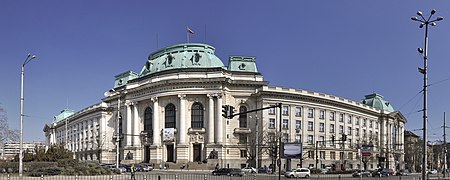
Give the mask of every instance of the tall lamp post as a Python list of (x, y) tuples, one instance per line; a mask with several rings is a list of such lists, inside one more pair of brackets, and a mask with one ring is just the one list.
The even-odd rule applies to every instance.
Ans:
[(424, 74), (423, 81), (424, 79), (423, 90), (423, 144), (422, 149), (423, 147), (422, 162), (422, 179), (425, 179), (426, 175), (427, 165), (427, 81), (428, 77), (427, 74), (427, 70), (428, 38), (428, 29), (429, 25), (433, 26), (437, 26), (435, 22), (443, 20), (443, 17), (438, 17), (434, 20), (430, 20), (432, 16), (437, 12), (434, 8), (431, 12), (430, 16), (427, 18), (424, 17), (421, 11), (418, 11), (417, 14), (420, 18), (420, 19), (415, 16), (414, 15), (411, 19), (414, 21), (416, 21), (420, 22), (419, 28), (423, 28), (425, 25), (425, 44), (424, 49), (420, 48), (418, 48), (419, 53), (423, 54), (424, 63), (424, 67), (423, 68), (419, 67), (418, 69), (420, 73)]
[(31, 61), (32, 60), (36, 58), (36, 56), (29, 53), (27, 56), (27, 57), (22, 65), (21, 70), (21, 88), (20, 107), (20, 142), (19, 161), (19, 176), (22, 176), (23, 172), (23, 119), (24, 115), (23, 111), (24, 101), (24, 86), (23, 88), (24, 80), (24, 71), (25, 65)]

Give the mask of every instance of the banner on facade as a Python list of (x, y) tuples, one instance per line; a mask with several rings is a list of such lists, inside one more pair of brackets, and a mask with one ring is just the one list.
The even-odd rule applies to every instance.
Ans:
[(283, 147), (282, 152), (282, 158), (294, 159), (298, 159), (302, 158), (302, 144), (300, 143), (284, 143), (282, 147)]
[(164, 142), (173, 142), (174, 140), (174, 136), (175, 138), (174, 133), (175, 129), (173, 128), (164, 128), (163, 131), (163, 137), (162, 137)]
[(363, 157), (366, 156), (371, 156), (372, 154), (372, 149), (373, 145), (371, 144), (363, 144), (361, 147), (361, 154)]

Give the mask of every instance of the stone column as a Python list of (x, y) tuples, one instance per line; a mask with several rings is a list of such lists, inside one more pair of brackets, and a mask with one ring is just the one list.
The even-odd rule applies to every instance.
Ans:
[(186, 109), (185, 105), (186, 99), (186, 95), (182, 94), (177, 96), (180, 98), (180, 123), (178, 131), (180, 140), (179, 138), (178, 144), (186, 145), (186, 117), (185, 113)]
[(130, 146), (132, 145), (131, 141), (132, 137), (132, 124), (131, 107), (131, 102), (126, 102), (126, 106), (127, 110), (126, 115), (126, 131), (124, 135), (124, 136), (126, 140), (126, 146)]
[(134, 115), (133, 119), (134, 123), (133, 128), (134, 131), (133, 136), (133, 145), (137, 147), (140, 146), (140, 132), (139, 119), (138, 108), (138, 104), (139, 103), (135, 102), (133, 104), (133, 115)]
[(216, 116), (215, 122), (216, 126), (215, 133), (215, 140), (217, 144), (222, 144), (223, 140), (223, 122), (221, 113), (222, 111), (222, 96), (220, 93), (217, 97), (217, 101)]
[(161, 133), (159, 117), (159, 108), (158, 99), (159, 98), (155, 97), (151, 99), (153, 103), (153, 145), (160, 146), (161, 144), (161, 136), (160, 138)]
[(213, 100), (214, 96), (212, 94), (208, 94), (209, 101), (209, 105), (208, 112), (209, 117), (207, 123), (208, 121), (208, 128), (207, 130), (208, 134), (208, 139), (207, 143), (212, 144), (214, 143), (214, 98)]

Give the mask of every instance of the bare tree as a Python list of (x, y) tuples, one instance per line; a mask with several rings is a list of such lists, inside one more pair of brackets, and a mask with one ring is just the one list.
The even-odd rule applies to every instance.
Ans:
[(18, 141), (19, 137), (19, 131), (17, 130), (11, 130), (9, 127), (8, 121), (7, 114), (6, 110), (0, 105), (0, 147), (4, 147), (2, 146), (7, 142), (14, 141)]

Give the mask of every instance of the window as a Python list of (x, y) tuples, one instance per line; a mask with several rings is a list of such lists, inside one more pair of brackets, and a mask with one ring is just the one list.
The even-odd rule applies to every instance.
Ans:
[(295, 142), (299, 143), (303, 142), (301, 140), (301, 134), (296, 134), (295, 138)]
[(268, 111), (269, 115), (274, 115), (275, 113), (275, 106), (274, 108), (270, 108)]
[(325, 151), (320, 151), (319, 153), (320, 159), (325, 160)]
[(284, 129), (288, 129), (289, 120), (287, 119), (283, 119), (283, 123), (282, 128)]
[(283, 106), (282, 111), (282, 115), (289, 115), (289, 106)]
[(352, 124), (352, 116), (350, 114), (348, 117), (348, 124)]
[(203, 105), (201, 103), (197, 102), (196, 102), (192, 105), (191, 110), (191, 127), (194, 128), (203, 128), (204, 120), (204, 116)]
[(343, 160), (344, 158), (344, 152), (340, 152), (339, 155), (340, 160)]
[(313, 135), (308, 135), (307, 139), (308, 137), (307, 142), (309, 144), (314, 144), (314, 139)]
[(360, 123), (360, 118), (359, 117), (357, 118), (356, 119), (355, 125), (359, 125)]
[(352, 148), (352, 139), (347, 139), (349, 147)]
[[(247, 128), (247, 114), (242, 114), (240, 115), (239, 116), (239, 128)], [(239, 108), (239, 112), (245, 112), (247, 111), (247, 107), (243, 106), (242, 106)]]
[(242, 158), (246, 158), (247, 156), (247, 150), (240, 150), (240, 157)]
[(313, 108), (309, 108), (308, 113), (308, 118), (313, 118), (314, 116), (314, 109)]
[(330, 121), (334, 121), (335, 119), (335, 112), (330, 112), (329, 116), (330, 114)]
[(301, 117), (301, 113), (302, 111), (301, 107), (296, 107), (295, 116), (300, 117)]
[(378, 129), (378, 123), (376, 121), (375, 125), (375, 129)]
[(367, 119), (363, 119), (363, 126), (366, 127), (366, 125)]
[(314, 152), (315, 151), (310, 150), (312, 151), (308, 151), (308, 158), (312, 158), (315, 159)]
[(353, 153), (351, 152), (348, 153), (348, 158), (349, 160), (353, 160)]
[(308, 131), (313, 131), (313, 122), (312, 121), (308, 121)]
[(269, 129), (275, 129), (275, 119), (274, 118), (270, 118), (269, 121)]
[(330, 152), (330, 159), (335, 160), (336, 158), (336, 153), (334, 152)]
[(320, 123), (319, 126), (319, 132), (324, 132), (324, 123)]
[(344, 122), (344, 114), (339, 114), (339, 122)]
[(325, 111), (324, 110), (320, 110), (319, 119), (324, 119), (325, 115)]
[(319, 142), (320, 140), (319, 145), (324, 146), (325, 144), (325, 140), (324, 136), (319, 136)]
[(300, 130), (301, 128), (301, 120), (296, 120), (295, 128), (296, 130)]
[(175, 105), (174, 105), (171, 103), (165, 107), (165, 128), (176, 128), (176, 116)]
[(339, 128), (339, 134), (343, 134), (344, 133), (344, 129), (343, 125), (340, 125)]
[(366, 129), (363, 129), (363, 138), (366, 138)]
[(359, 128), (356, 128), (355, 131), (355, 136), (359, 136), (360, 134)]
[(335, 131), (335, 125), (334, 124), (330, 124), (330, 133), (334, 133)]
[(372, 128), (373, 126), (373, 121), (371, 119), (369, 123), (369, 128)]
[(351, 135), (352, 135), (352, 127), (348, 127), (348, 133), (346, 134)]
[(289, 140), (289, 134), (288, 133), (284, 133), (282, 138), (282, 142), (287, 143)]
[(239, 142), (240, 144), (244, 144), (247, 143), (247, 135), (245, 134), (240, 134), (239, 137)]
[(372, 130), (369, 130), (369, 138), (371, 138), (372, 140), (373, 136), (372, 138), (373, 135)]

